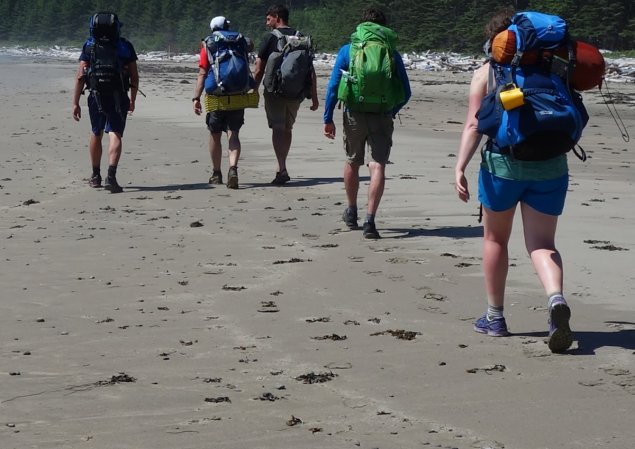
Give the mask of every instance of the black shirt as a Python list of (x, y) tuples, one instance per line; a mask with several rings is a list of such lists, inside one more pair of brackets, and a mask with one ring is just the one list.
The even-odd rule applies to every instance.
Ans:
[[(271, 31), (264, 36), (258, 51), (257, 55), (265, 64), (272, 52), (278, 51), (277, 44), (278, 46), (278, 39)], [(297, 31), (296, 29), (289, 27), (284, 27), (280, 28), (277, 28), (281, 33), (288, 36), (295, 35)]]

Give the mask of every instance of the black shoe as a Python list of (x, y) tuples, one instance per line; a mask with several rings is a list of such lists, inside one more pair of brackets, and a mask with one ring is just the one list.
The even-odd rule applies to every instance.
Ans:
[(358, 229), (358, 217), (356, 211), (355, 212), (348, 208), (346, 208), (342, 216), (342, 218), (345, 223), (348, 227), (348, 228), (352, 230), (354, 229)]
[(567, 304), (562, 301), (551, 306), (549, 310), (549, 329), (548, 348), (554, 353), (560, 353), (566, 351), (573, 344), (573, 334), (570, 327), (569, 322), (571, 315), (571, 311)]
[(286, 170), (282, 172), (277, 172), (275, 177), (273, 181), (270, 183), (273, 185), (283, 185), (292, 179), (289, 176), (287, 171)]
[(227, 187), (231, 189), (238, 189), (238, 182), (237, 167), (230, 167), (228, 172)]
[(219, 171), (214, 171), (212, 175), (209, 179), (209, 184), (212, 185), (221, 185), (223, 184), (222, 173)]
[(104, 188), (112, 193), (119, 193), (123, 192), (123, 188), (119, 185), (116, 179), (116, 178), (107, 177), (105, 181)]
[(98, 188), (102, 187), (102, 179), (101, 175), (97, 174), (93, 174), (95, 175), (92, 175), (89, 181), (89, 186), (94, 188)]
[(379, 239), (381, 238), (375, 226), (375, 223), (365, 222), (363, 225), (363, 234), (364, 238), (369, 239)]

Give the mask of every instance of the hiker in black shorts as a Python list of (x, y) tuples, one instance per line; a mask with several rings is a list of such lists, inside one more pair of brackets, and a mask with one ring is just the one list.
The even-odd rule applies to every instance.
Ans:
[[(209, 179), (209, 185), (222, 185), (223, 181), (221, 169), (222, 155), (222, 133), (226, 132), (228, 136), (229, 171), (227, 177), (227, 187), (231, 189), (238, 189), (238, 163), (241, 151), (241, 143), (239, 137), (239, 132), (244, 122), (244, 108), (233, 110), (216, 110), (208, 112), (206, 116), (206, 123), (210, 132), (209, 145), (209, 150), (212, 163), (212, 175)], [(210, 75), (214, 76), (214, 71), (210, 72), (214, 65), (214, 54), (209, 50), (205, 39), (202, 44), (200, 52), (199, 71), (192, 101), (195, 114), (201, 115), (203, 111), (201, 100), (206, 80)], [(210, 22), (211, 33), (223, 33), (229, 30), (230, 21), (223, 16), (216, 16)], [(247, 51), (251, 51), (253, 46), (252, 41), (244, 37), (244, 42)], [(248, 72), (250, 87), (255, 87), (255, 83)], [(246, 71), (249, 70), (247, 61)]]

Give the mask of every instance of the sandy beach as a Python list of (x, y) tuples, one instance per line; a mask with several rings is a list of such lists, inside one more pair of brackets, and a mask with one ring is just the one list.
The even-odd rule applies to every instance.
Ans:
[[(323, 105), (314, 113), (305, 101), (299, 114), (288, 164), (292, 180), (285, 188), (269, 185), (276, 168), (263, 106), (246, 111), (238, 191), (206, 184), (211, 172), (204, 119), (193, 114), (190, 100), (197, 72), (194, 63), (140, 63), (142, 97), (128, 122), (118, 176), (125, 192), (116, 195), (87, 186), (90, 167), (87, 146), (90, 124), (84, 97), (81, 123), (70, 117), (75, 62), (29, 59), (0, 66), (0, 112), (2, 156), (0, 163), (0, 447), (4, 449), (48, 448), (133, 449), (265, 449), (330, 448), (626, 449), (633, 448), (635, 403), (635, 207), (634, 142), (624, 143), (598, 90), (583, 93), (591, 119), (580, 143), (590, 157), (585, 163), (570, 155), (571, 184), (565, 212), (559, 223), (558, 245), (565, 262), (565, 292), (573, 312), (574, 347), (564, 355), (552, 355), (547, 347), (546, 299), (524, 249), (520, 220), (513, 231), (506, 311), (512, 337), (495, 339), (472, 332), (472, 323), (485, 309), (477, 199), (462, 204), (453, 190), (455, 156), (464, 119), (469, 73), (410, 72), (414, 97), (397, 121), (386, 188), (377, 218), (381, 241), (365, 241), (359, 231), (349, 231), (340, 220), (345, 201), (342, 178), (341, 111), (335, 111), (339, 136), (332, 142), (322, 135)], [(635, 84), (609, 84), (623, 122), (635, 135)], [(478, 159), (470, 165), (470, 185), (475, 199)], [(359, 205), (365, 208), (368, 177), (364, 172)], [(328, 69), (320, 69), (320, 99), (328, 81)]]

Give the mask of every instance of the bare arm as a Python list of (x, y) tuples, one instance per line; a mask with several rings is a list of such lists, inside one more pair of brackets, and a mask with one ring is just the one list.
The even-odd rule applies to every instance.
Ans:
[(79, 121), (81, 117), (81, 108), (79, 104), (80, 97), (83, 90), (85, 84), (85, 80), (84, 76), (88, 65), (85, 61), (81, 61), (76, 74), (75, 81), (72, 104), (72, 115), (75, 121)]
[(130, 104), (128, 112), (130, 115), (135, 109), (135, 104), (139, 86), (139, 80), (138, 67), (136, 61), (128, 63), (127, 69), (129, 73), (130, 77)]
[(470, 85), (467, 115), (461, 138), (459, 150), (455, 168), (455, 186), (460, 199), (466, 202), (470, 196), (467, 181), (465, 177), (465, 170), (479, 145), (482, 135), (477, 132), (478, 121), (476, 114), (487, 91), (487, 86), (489, 65), (487, 64), (475, 71)]
[(256, 86), (254, 90), (256, 91), (258, 90), (264, 76), (265, 63), (264, 63), (262, 59), (258, 57), (256, 60), (255, 66), (254, 79), (256, 83)]
[(201, 115), (202, 111), (202, 107), (201, 105), (200, 98), (203, 92), (205, 79), (207, 75), (207, 70), (203, 68), (199, 67), (199, 70), (198, 74), (193, 98), (197, 99), (193, 101), (193, 105), (194, 111), (196, 115)]
[(317, 76), (314, 68), (312, 65), (311, 70), (311, 79), (312, 77), (311, 94), (312, 104), (310, 108), (313, 112), (319, 108), (319, 101), (317, 93)]

